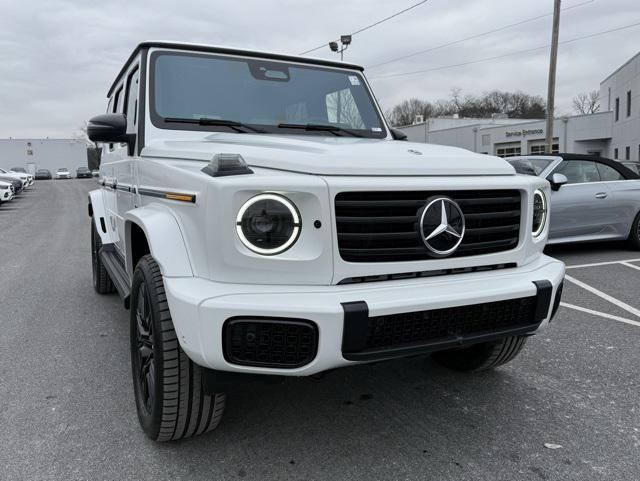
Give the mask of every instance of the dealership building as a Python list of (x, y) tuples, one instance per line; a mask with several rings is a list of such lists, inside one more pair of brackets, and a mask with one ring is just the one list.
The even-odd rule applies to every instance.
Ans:
[(73, 172), (79, 167), (87, 167), (87, 145), (84, 140), (76, 139), (22, 139), (6, 138), (0, 140), (0, 167), (7, 169), (21, 167), (32, 173), (39, 169), (47, 169), (54, 173), (59, 168), (66, 168)]
[[(563, 117), (555, 119), (553, 151), (599, 155), (620, 160), (640, 161), (640, 52), (600, 83), (600, 102), (602, 111), (594, 114)], [(504, 157), (545, 152), (545, 119), (507, 119), (510, 121), (491, 119), (446, 119), (454, 122), (425, 125), (430, 121), (439, 119), (428, 119), (427, 122), (418, 122), (413, 125), (401, 127), (411, 141), (424, 142), (461, 147), (476, 152)]]

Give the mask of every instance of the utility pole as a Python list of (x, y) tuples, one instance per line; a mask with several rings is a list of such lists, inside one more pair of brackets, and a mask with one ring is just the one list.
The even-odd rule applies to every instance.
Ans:
[(558, 43), (560, 15), (561, 0), (554, 0), (553, 28), (552, 31), (552, 40), (548, 81), (547, 109), (546, 126), (546, 153), (551, 153), (553, 149), (553, 134), (554, 114), (555, 92), (556, 71)]

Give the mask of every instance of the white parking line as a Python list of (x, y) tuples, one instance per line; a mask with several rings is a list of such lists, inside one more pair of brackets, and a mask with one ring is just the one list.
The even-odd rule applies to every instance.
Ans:
[(578, 286), (619, 307), (636, 316), (636, 317), (640, 317), (640, 310), (621, 301), (583, 282), (568, 275), (565, 275), (565, 279), (566, 279)]
[(621, 261), (620, 264), (624, 265), (631, 268), (638, 270), (640, 270), (640, 266), (638, 266), (634, 264), (632, 264), (626, 261)]
[(609, 319), (615, 320), (620, 322), (640, 327), (640, 322), (605, 313), (574, 305), (569, 303), (561, 302), (561, 306), (594, 315)]
[(590, 267), (594, 267), (610, 265), (615, 264), (622, 264), (640, 261), (640, 257), (635, 259), (631, 259), (611, 261), (595, 263), (588, 264), (574, 265), (567, 265), (566, 268), (568, 269), (572, 269)]

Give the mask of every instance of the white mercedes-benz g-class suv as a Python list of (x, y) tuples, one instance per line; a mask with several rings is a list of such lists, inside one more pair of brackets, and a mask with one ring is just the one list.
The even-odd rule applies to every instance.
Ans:
[(333, 369), (361, 363), (429, 353), (446, 367), (468, 371), (492, 368), (514, 359), (528, 338), (551, 321), (560, 301), (564, 264), (542, 254), (549, 226), (549, 183), (544, 179), (518, 175), (505, 160), (449, 147), (409, 143), (386, 123), (360, 67), (339, 62), (226, 48), (164, 42), (144, 42), (135, 49), (109, 89), (107, 113), (90, 119), (88, 137), (104, 146), (98, 189), (89, 193), (94, 288), (100, 293), (118, 291), (130, 313), (131, 358), (135, 398), (140, 422), (148, 437), (164, 442), (206, 432), (218, 426), (225, 404), (225, 390), (237, 382), (319, 375)]

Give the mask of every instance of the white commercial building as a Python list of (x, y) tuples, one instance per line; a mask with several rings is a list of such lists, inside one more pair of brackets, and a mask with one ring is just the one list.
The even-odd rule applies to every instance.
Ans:
[(54, 173), (58, 168), (67, 167), (73, 174), (79, 166), (87, 167), (87, 145), (84, 140), (74, 139), (10, 139), (0, 139), (0, 167), (8, 169), (16, 167), (21, 167), (32, 173), (39, 169), (47, 169)]
[[(566, 152), (598, 155), (623, 160), (631, 160), (640, 161), (640, 52), (600, 83), (600, 98), (602, 111), (595, 114), (571, 116), (555, 119), (553, 152)], [(429, 128), (427, 134), (423, 125), (414, 125), (399, 128), (408, 135), (409, 140), (461, 147), (472, 151), (505, 157), (530, 153), (543, 153), (545, 148), (545, 120), (508, 119), (510, 124), (501, 119), (459, 119), (465, 121), (465, 125)]]

